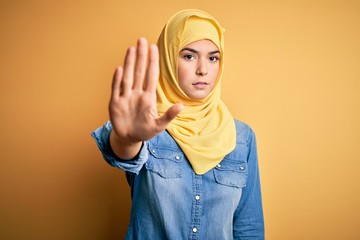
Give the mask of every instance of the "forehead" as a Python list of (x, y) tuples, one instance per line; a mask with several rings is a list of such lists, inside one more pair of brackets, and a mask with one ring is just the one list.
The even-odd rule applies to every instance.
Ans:
[(219, 50), (217, 46), (210, 40), (206, 39), (202, 39), (204, 40), (199, 40), (188, 44), (182, 49), (186, 48), (190, 48), (199, 51), (207, 51), (211, 52), (214, 51)]

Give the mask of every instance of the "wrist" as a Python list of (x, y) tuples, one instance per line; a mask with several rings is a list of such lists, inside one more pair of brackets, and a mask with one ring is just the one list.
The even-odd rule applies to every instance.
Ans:
[(137, 155), (141, 148), (143, 143), (142, 141), (129, 141), (116, 135), (112, 130), (109, 137), (109, 139), (110, 147), (113, 153), (118, 157), (125, 160), (129, 160), (134, 158)]

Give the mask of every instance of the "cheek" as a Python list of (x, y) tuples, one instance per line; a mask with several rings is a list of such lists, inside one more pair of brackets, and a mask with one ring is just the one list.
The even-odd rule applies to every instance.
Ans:
[(181, 62), (178, 63), (177, 76), (178, 83), (180, 86), (181, 82), (183, 82), (185, 72), (184, 71), (184, 67), (182, 63), (181, 65)]
[(215, 65), (213, 69), (212, 67), (212, 73), (211, 71), (212, 78), (215, 82), (216, 81), (218, 77), (219, 72), (220, 68), (218, 63), (216, 66)]
[(178, 64), (178, 83), (180, 86), (185, 83), (185, 82), (189, 80), (191, 68), (190, 64), (187, 64), (181, 61), (179, 61)]

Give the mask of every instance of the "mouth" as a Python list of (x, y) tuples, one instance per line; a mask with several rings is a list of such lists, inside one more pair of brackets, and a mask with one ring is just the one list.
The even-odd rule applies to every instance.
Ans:
[(204, 82), (196, 82), (192, 84), (195, 88), (199, 89), (203, 89), (207, 87), (209, 84), (210, 83)]

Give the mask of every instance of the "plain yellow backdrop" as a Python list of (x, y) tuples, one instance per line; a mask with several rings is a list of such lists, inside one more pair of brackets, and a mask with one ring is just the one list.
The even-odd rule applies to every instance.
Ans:
[(89, 133), (108, 119), (107, 106), (113, 69), (122, 63), (127, 46), (135, 44), (137, 38), (143, 36), (154, 44), (167, 19), (176, 11), (186, 8), (199, 8), (214, 15), (225, 28), (226, 48), (223, 98), (235, 117), (250, 124), (257, 134), (267, 240), (338, 239), (360, 239), (360, 61), (360, 2), (355, 0), (301, 1), (190, 0), (174, 1), (165, 0), (141, 1), (132, 0), (94, 1), (22, 1), (0, 1), (0, 190), (0, 239), (122, 239), (128, 223), (130, 204), (129, 190), (123, 172), (106, 165)]

